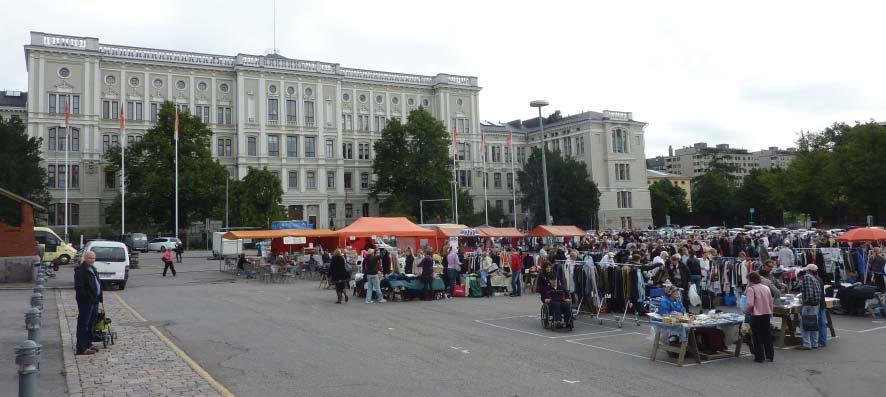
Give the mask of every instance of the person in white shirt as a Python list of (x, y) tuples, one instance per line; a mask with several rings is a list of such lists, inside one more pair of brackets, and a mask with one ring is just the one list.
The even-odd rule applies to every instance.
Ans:
[(790, 243), (787, 239), (783, 245), (783, 246), (778, 252), (777, 261), (778, 265), (782, 268), (787, 267), (791, 267), (795, 266), (795, 256)]

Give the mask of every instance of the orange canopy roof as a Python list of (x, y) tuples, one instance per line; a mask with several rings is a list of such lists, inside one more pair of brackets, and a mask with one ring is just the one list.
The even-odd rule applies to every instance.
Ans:
[(270, 239), (288, 237), (324, 238), (337, 236), (336, 232), (326, 229), (281, 229), (279, 230), (250, 230), (230, 231), (221, 236), (225, 239), (229, 239), (233, 240), (240, 239)]
[(527, 235), (521, 232), (515, 228), (505, 228), (485, 227), (483, 228), (478, 228), (478, 230), (482, 236), (487, 237), (510, 237), (515, 238), (520, 237), (524, 237)]
[(864, 228), (858, 228), (850, 230), (837, 237), (837, 241), (846, 242), (856, 242), (879, 241), (886, 241), (886, 230), (874, 227), (866, 227)]
[(450, 227), (436, 227), (437, 236), (445, 238), (452, 237), (459, 237), (462, 229), (464, 228)]
[(430, 230), (417, 225), (404, 217), (361, 217), (350, 225), (338, 231), (339, 237), (363, 237), (380, 236), (384, 235), (389, 236), (416, 237), (432, 237), (436, 236), (436, 231)]
[(554, 237), (577, 236), (581, 236), (586, 235), (586, 232), (574, 226), (538, 225), (527, 235), (531, 237)]

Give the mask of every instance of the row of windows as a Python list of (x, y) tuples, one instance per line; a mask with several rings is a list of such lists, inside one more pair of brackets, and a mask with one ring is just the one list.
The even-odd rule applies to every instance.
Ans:
[[(328, 216), (331, 220), (337, 218), (337, 205), (334, 203), (330, 203), (328, 206)], [(349, 203), (344, 204), (345, 210), (345, 218), (349, 219), (354, 218), (353, 209), (353, 204)], [(362, 211), (362, 216), (369, 217), (369, 203), (363, 203), (361, 207)]]
[(66, 110), (74, 115), (80, 114), (80, 96), (73, 94), (49, 94), (47, 104), (48, 102), (48, 113), (66, 113)]
[(489, 200), (486, 204), (490, 207), (494, 207), (500, 210), (505, 214), (513, 214), (514, 208), (514, 200), (508, 200), (508, 207), (504, 208), (504, 200), (497, 200), (493, 201)]
[[(102, 134), (102, 153), (106, 153), (112, 147), (119, 146), (119, 134)], [(127, 134), (127, 147), (134, 143), (141, 142), (143, 136), (137, 135), (131, 135)]]
[[(64, 203), (54, 203), (49, 205), (48, 210), (48, 226), (65, 225), (65, 207)], [(67, 225), (79, 225), (79, 220), (80, 208), (79, 204), (73, 203), (68, 203), (68, 220)]]
[[(498, 189), (502, 189), (502, 179), (504, 176), (506, 189), (513, 189), (514, 176), (513, 173), (507, 173), (505, 174), (496, 172), (492, 174), (493, 176), (493, 188)], [(472, 187), (472, 171), (468, 170), (458, 170), (458, 182), (460, 187), (465, 188)], [(488, 188), (488, 179), (489, 173), (485, 173), (478, 171), (478, 176), (482, 175)]]
[[(127, 120), (138, 121), (145, 120), (144, 110), (142, 102), (132, 101), (126, 101), (125, 116)], [(117, 100), (102, 100), (102, 111), (101, 115), (103, 119), (119, 119), (120, 115), (120, 102)], [(233, 124), (233, 115), (231, 106), (217, 106), (215, 124), (229, 125)], [(211, 107), (208, 105), (196, 105), (194, 115), (200, 118), (202, 122), (208, 124), (211, 122), (210, 117)], [(159, 111), (161, 104), (158, 102), (151, 102), (148, 115), (151, 121), (156, 122), (159, 117)], [(190, 108), (188, 104), (177, 104), (177, 108), (180, 113), (190, 113)]]
[[(74, 189), (79, 188), (79, 175), (80, 177), (79, 165), (68, 165), (70, 173), (62, 163), (58, 165), (48, 165), (47, 168), (48, 183), (49, 188), (58, 189), (64, 189), (67, 183), (67, 187)], [(69, 174), (71, 178), (67, 178)]]
[[(317, 189), (317, 171), (310, 170), (305, 172), (305, 189)], [(295, 170), (290, 170), (287, 175), (288, 189), (293, 190), (299, 188), (299, 171)], [(353, 190), (353, 172), (343, 172), (343, 185), (345, 190)], [(334, 189), (336, 184), (336, 171), (326, 171), (326, 185), (327, 189)], [(360, 190), (368, 190), (370, 187), (370, 175), (367, 171), (360, 174)], [(279, 177), (276, 170), (271, 172)]]
[(80, 135), (80, 130), (77, 128), (70, 128), (70, 136), (67, 140), (67, 129), (60, 127), (50, 127), (48, 130), (48, 138), (47, 143), (48, 147), (48, 151), (57, 151), (64, 152), (67, 147), (66, 142), (70, 141), (70, 146), (69, 151), (75, 152), (79, 151)]
[(619, 181), (630, 181), (630, 164), (615, 164), (615, 179)]

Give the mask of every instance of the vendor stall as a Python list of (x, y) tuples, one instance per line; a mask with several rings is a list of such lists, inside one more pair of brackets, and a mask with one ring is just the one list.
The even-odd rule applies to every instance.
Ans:
[[(775, 337), (774, 345), (781, 348), (802, 345), (802, 337), (796, 334), (800, 323), (800, 313), (802, 305), (799, 300), (792, 296), (785, 296), (780, 299), (775, 301), (773, 307), (773, 318), (781, 318), (781, 324)], [(836, 337), (836, 333), (833, 324), (830, 310), (839, 307), (839, 301), (837, 298), (825, 297), (827, 326), (830, 332), (831, 338)]]
[(272, 239), (272, 250), (275, 252), (301, 252), (304, 248), (313, 249), (321, 246), (330, 249), (337, 246), (337, 233), (333, 231), (325, 229), (281, 229), (277, 230), (252, 230), (230, 231), (223, 235), (223, 239), (251, 239), (255, 240)]
[(520, 238), (526, 237), (526, 234), (515, 228), (506, 228), (482, 227), (477, 229), (481, 237), (494, 240), (503, 240), (507, 242), (507, 245), (513, 246), (517, 246)]
[(356, 221), (337, 232), (339, 247), (351, 246), (358, 250), (362, 250), (371, 245), (374, 246), (378, 244), (378, 240), (384, 237), (394, 237), (397, 241), (397, 248), (402, 249), (410, 247), (416, 250), (433, 243), (437, 232), (422, 227), (415, 224), (404, 217), (361, 217)]
[[(720, 352), (710, 353), (699, 352), (696, 335), (701, 328), (713, 328), (722, 329), (740, 326), (744, 319), (744, 315), (733, 313), (723, 313), (708, 315), (694, 315), (672, 316), (650, 313), (651, 325), (655, 331), (650, 359), (655, 362), (659, 349), (678, 354), (678, 365), (682, 367), (688, 351), (699, 365), (703, 359), (708, 360), (722, 358), (732, 355), (739, 357), (741, 353), (741, 339), (736, 332), (723, 332), (727, 335), (731, 334), (735, 336), (734, 351), (727, 354)], [(661, 338), (663, 333), (678, 335), (680, 340), (680, 346), (671, 346), (666, 338)]]

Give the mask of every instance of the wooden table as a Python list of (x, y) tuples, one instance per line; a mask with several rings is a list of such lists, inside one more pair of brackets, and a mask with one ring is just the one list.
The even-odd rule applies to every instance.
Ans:
[[(724, 327), (741, 325), (742, 321), (737, 321), (721, 322), (714, 325), (696, 326), (675, 326), (656, 321), (652, 321), (651, 323), (655, 330), (652, 349), (650, 356), (650, 361), (656, 361), (657, 356), (659, 349), (678, 354), (678, 366), (683, 366), (687, 350), (691, 353), (695, 359), (696, 363), (701, 364), (702, 357), (707, 360), (727, 357), (731, 354), (726, 353), (712, 354), (713, 355), (699, 353), (694, 331), (698, 328)], [(662, 342), (661, 334), (662, 330), (681, 332), (685, 331), (685, 335), (681, 340), (681, 345), (678, 347), (672, 346), (666, 341)], [(735, 348), (732, 354), (735, 357), (739, 357), (741, 353), (741, 338), (739, 337), (734, 344)]]
[[(801, 304), (788, 306), (773, 306), (773, 317), (779, 317), (782, 321), (774, 345), (778, 347), (786, 347), (802, 345), (802, 337), (796, 334), (800, 324), (800, 316)], [(825, 313), (827, 321), (827, 326), (830, 332), (831, 338), (836, 337), (836, 334), (831, 315), (831, 309), (838, 308), (840, 304), (837, 298), (825, 297)]]

